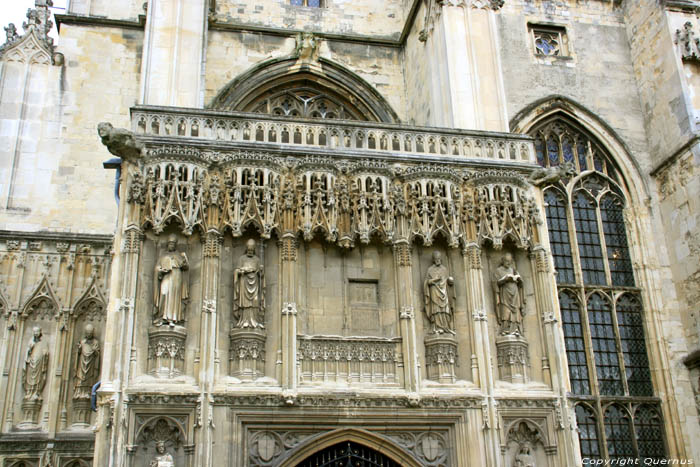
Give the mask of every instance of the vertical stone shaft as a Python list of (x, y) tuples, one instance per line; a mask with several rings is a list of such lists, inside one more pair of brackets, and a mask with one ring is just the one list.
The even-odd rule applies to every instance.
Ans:
[(280, 242), (280, 255), (281, 259), (280, 276), (280, 300), (282, 304), (281, 329), (282, 375), (282, 387), (284, 391), (295, 393), (297, 386), (297, 316), (296, 293), (297, 245), (297, 241), (293, 233), (287, 231)]
[(498, 416), (493, 403), (494, 380), (488, 323), (489, 310), (484, 309), (486, 302), (481, 257), (481, 247), (475, 243), (468, 243), (464, 250), (464, 257), (467, 281), (467, 309), (472, 311), (473, 325), (473, 346), (477, 359), (479, 380), (474, 382), (488, 395), (488, 402), (485, 413), (482, 411), (483, 422), (483, 429), (488, 431), (485, 433), (487, 465), (497, 465), (501, 457), (497, 431), (495, 428), (494, 423)]
[(415, 323), (415, 313), (412, 294), (413, 289), (412, 264), (412, 253), (410, 244), (405, 240), (400, 240), (393, 245), (393, 251), (395, 262), (395, 271), (398, 309), (399, 307), (400, 329), (402, 340), (402, 349), (404, 365), (404, 386), (408, 392), (418, 392), (420, 388), (420, 372)]
[(203, 85), (202, 72), (207, 30), (207, 0), (149, 0), (144, 43), (144, 53), (141, 77), (141, 103), (151, 105), (164, 105), (186, 107), (201, 107), (203, 103)]
[[(138, 265), (142, 242), (142, 234), (139, 227), (140, 223), (141, 208), (139, 204), (122, 202), (119, 206), (118, 218), (123, 221), (117, 225), (114, 242), (115, 257), (111, 278), (109, 303), (105, 331), (105, 339), (99, 398), (101, 404), (99, 418), (101, 422), (95, 441), (95, 465), (112, 466), (124, 465), (124, 452), (117, 447), (126, 445), (126, 420), (121, 419), (127, 415), (123, 407), (126, 403), (125, 394), (135, 363), (134, 330), (136, 325), (134, 312), (138, 277)], [(120, 200), (127, 200), (127, 181), (130, 171), (139, 169), (129, 161), (123, 161), (120, 184)]]

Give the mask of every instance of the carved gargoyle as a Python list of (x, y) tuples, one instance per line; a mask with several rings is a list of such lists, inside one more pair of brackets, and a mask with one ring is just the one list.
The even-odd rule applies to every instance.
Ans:
[(576, 172), (574, 166), (571, 162), (567, 162), (559, 166), (546, 168), (541, 168), (535, 171), (529, 176), (528, 181), (535, 186), (539, 186), (557, 183), (562, 178), (575, 176)]
[(101, 138), (102, 143), (106, 146), (110, 153), (123, 159), (136, 158), (140, 157), (145, 148), (142, 142), (136, 140), (132, 132), (121, 128), (114, 128), (113, 125), (107, 122), (98, 123), (98, 133)]

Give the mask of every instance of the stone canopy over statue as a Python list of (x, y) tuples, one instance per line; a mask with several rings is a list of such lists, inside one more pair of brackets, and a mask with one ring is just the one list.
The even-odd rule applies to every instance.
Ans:
[(165, 324), (175, 325), (184, 322), (184, 303), (189, 298), (188, 284), (186, 272), (189, 268), (188, 258), (184, 252), (178, 254), (176, 251), (177, 239), (175, 235), (171, 235), (168, 239), (167, 246), (167, 251), (159, 260), (155, 269), (154, 306), (154, 325), (159, 326)]
[(264, 277), (264, 270), (259, 257), (255, 254), (256, 246), (255, 240), (251, 239), (246, 242), (246, 253), (239, 258), (234, 271), (234, 304), (233, 315), (236, 322), (234, 327), (239, 329), (248, 328), (264, 328), (264, 290), (265, 286)]
[(46, 383), (49, 358), (48, 348), (42, 338), (42, 329), (34, 326), (32, 339), (29, 343), (26, 353), (22, 375), (22, 385), (24, 392), (24, 401), (41, 401), (44, 387)]
[(75, 383), (73, 397), (75, 399), (83, 399), (90, 400), (92, 385), (96, 383), (99, 377), (100, 355), (100, 345), (99, 340), (95, 337), (94, 328), (91, 324), (87, 324), (84, 329), (84, 336), (78, 344), (75, 366)]
[(500, 264), (493, 275), (492, 281), (492, 285), (495, 296), (497, 322), (498, 322), (500, 335), (510, 335), (523, 336), (523, 324), (524, 306), (526, 302), (524, 295), (522, 278), (516, 269), (514, 260), (512, 254), (506, 253), (501, 259)]
[(425, 312), (431, 325), (431, 332), (434, 334), (455, 334), (453, 313), (454, 309), (454, 288), (453, 290), (454, 279), (449, 275), (448, 270), (442, 263), (442, 256), (439, 251), (435, 251), (432, 256), (433, 264), (428, 268), (423, 287)]

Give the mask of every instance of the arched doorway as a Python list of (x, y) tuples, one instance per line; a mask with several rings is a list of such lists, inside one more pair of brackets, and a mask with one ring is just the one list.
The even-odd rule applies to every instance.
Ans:
[(343, 467), (347, 466), (360, 467), (399, 467), (399, 464), (380, 452), (350, 440), (346, 440), (328, 447), (311, 455), (301, 462), (297, 464), (297, 467)]
[(372, 432), (354, 428), (345, 428), (317, 435), (309, 439), (302, 445), (289, 452), (279, 463), (279, 467), (316, 467), (320, 466), (329, 467), (422, 467), (420, 463), (408, 452), (387, 438)]

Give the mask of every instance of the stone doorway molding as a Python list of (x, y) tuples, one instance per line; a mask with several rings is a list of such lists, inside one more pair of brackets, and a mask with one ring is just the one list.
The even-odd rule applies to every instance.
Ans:
[(364, 430), (352, 428), (344, 428), (320, 434), (310, 438), (283, 457), (277, 467), (294, 467), (315, 453), (335, 444), (346, 441), (351, 441), (360, 444), (377, 451), (388, 457), (403, 467), (422, 467), (420, 463), (410, 454), (400, 447), (388, 439), (381, 436)]

